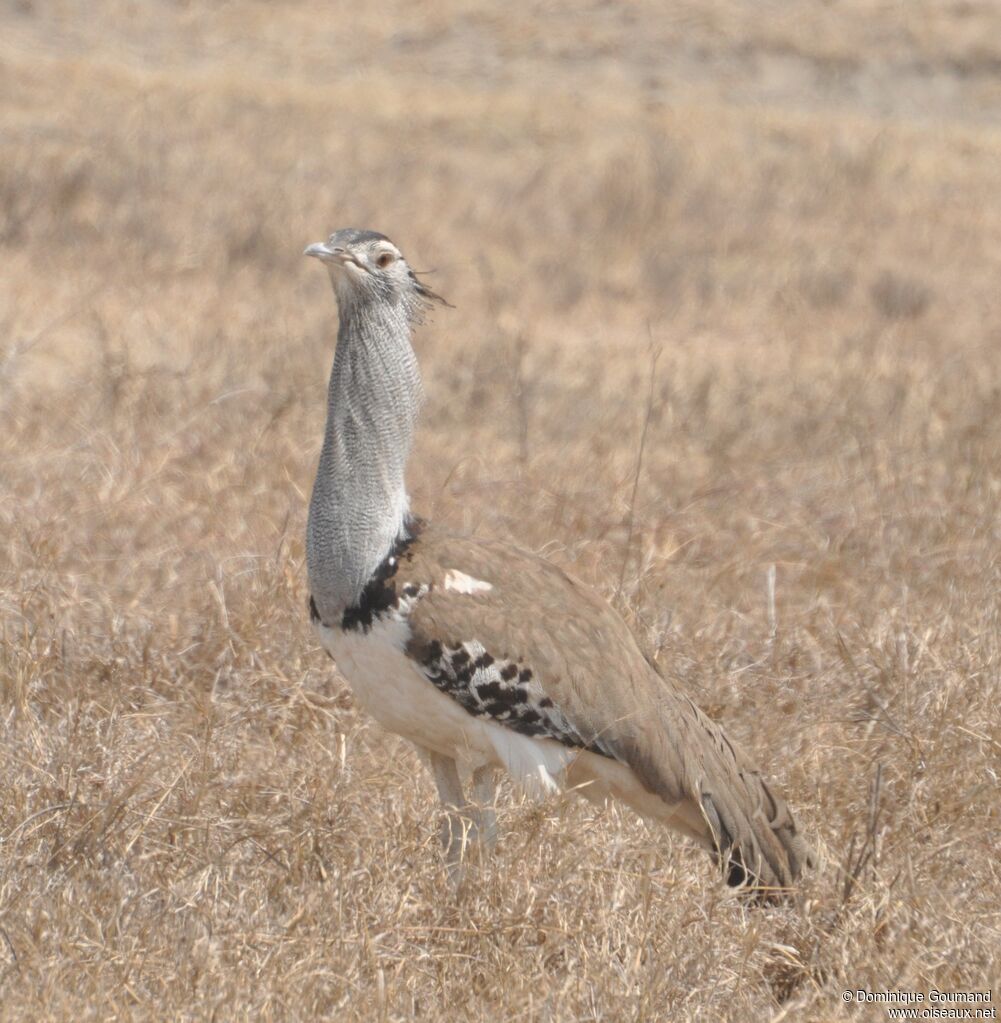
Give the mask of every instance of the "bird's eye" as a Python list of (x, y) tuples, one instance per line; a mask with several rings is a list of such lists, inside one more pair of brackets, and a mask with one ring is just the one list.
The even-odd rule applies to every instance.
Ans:
[(384, 252), (377, 257), (376, 264), (379, 268), (386, 268), (394, 262), (396, 258), (394, 254), (390, 252)]

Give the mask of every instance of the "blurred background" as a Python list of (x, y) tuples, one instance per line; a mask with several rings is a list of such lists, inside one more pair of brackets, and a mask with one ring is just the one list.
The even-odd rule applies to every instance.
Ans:
[[(75, 2), (21, 0), (0, 5), (0, 996), (2, 1018), (453, 1019), (852, 1019), (842, 988), (998, 988), (1001, 888), (993, 837), (998, 831), (1001, 479), (1001, 6), (991, 0), (545, 3)], [(408, 747), (364, 719), (304, 623), (303, 527), (322, 426), (337, 312), (326, 276), (301, 249), (346, 225), (386, 232), (450, 302), (416, 337), (429, 398), (410, 476), (415, 507), (460, 529), (538, 549), (603, 591), (656, 651), (662, 667), (745, 743), (787, 794), (824, 857), (798, 908), (753, 916), (722, 892), (687, 846), (612, 810), (533, 808), (512, 794), (502, 815), (508, 836), (464, 904), (444, 898), (431, 789)]]

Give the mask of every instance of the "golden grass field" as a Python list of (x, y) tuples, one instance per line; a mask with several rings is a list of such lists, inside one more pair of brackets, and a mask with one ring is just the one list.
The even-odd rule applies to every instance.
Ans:
[[(229, 3), (20, 2), (0, 16), (0, 1020), (826, 1021), (887, 1018), (883, 1006), (844, 1005), (843, 988), (967, 991), (1001, 987), (1001, 7), (987, 0), (762, 4), (750, 0), (572, 5)], [(754, 909), (723, 887), (700, 852), (616, 809), (532, 804), (504, 790), (501, 844), (453, 896), (440, 859), (434, 789), (409, 746), (368, 722), (316, 643), (305, 615), (304, 526), (337, 321), (328, 281), (301, 249), (342, 225), (386, 231), (456, 308), (440, 310), (416, 340), (429, 398), (410, 477), (415, 507), (460, 529), (537, 549), (604, 591), (656, 651), (662, 668), (743, 741), (788, 797), (822, 860), (789, 907)]]

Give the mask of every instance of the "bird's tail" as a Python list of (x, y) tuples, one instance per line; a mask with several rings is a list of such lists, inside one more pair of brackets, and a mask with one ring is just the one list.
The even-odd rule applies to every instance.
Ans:
[(790, 809), (720, 726), (689, 702), (694, 727), (703, 734), (699, 754), (686, 772), (690, 798), (700, 810), (705, 823), (707, 843), (717, 858), (729, 885), (752, 887), (758, 896), (766, 899), (790, 887), (815, 860), (812, 850), (800, 832)]
[(814, 866), (814, 854), (798, 829), (790, 808), (719, 725), (682, 694), (660, 690), (662, 718), (645, 722), (642, 744), (632, 742), (624, 757), (644, 787), (660, 796), (673, 809), (674, 819), (664, 818), (701, 842), (717, 860), (729, 885), (746, 887), (766, 902), (792, 886), (807, 868)]

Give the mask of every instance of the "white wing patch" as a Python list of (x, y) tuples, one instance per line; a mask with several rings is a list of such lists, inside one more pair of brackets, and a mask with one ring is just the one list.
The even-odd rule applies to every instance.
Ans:
[(547, 738), (525, 736), (493, 722), (483, 722), (497, 755), (510, 777), (522, 786), (531, 798), (540, 800), (561, 790), (565, 782), (566, 769), (581, 751), (571, 749)]
[(492, 584), (475, 578), (456, 570), (449, 570), (444, 576), (444, 588), (449, 591), (470, 595), (488, 592), (493, 589)]

